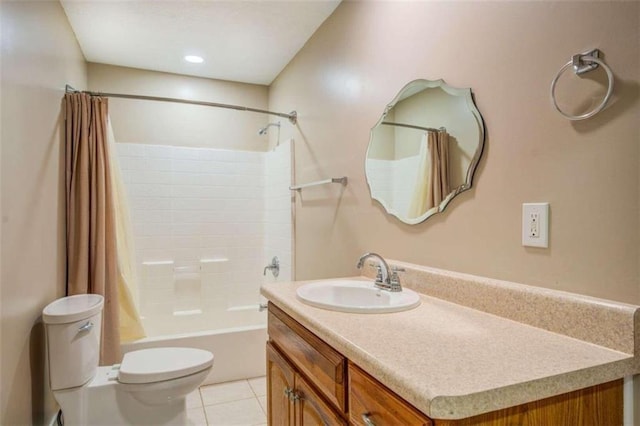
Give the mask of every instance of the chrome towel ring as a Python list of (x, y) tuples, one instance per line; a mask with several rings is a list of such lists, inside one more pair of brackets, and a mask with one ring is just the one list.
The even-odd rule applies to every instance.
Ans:
[[(556, 110), (567, 119), (576, 121), (586, 119), (591, 117), (603, 110), (612, 95), (614, 84), (614, 78), (611, 70), (600, 58), (600, 52), (597, 48), (590, 51), (578, 54), (572, 56), (572, 60), (565, 64), (556, 75), (551, 84), (551, 99)], [(608, 80), (608, 86), (607, 91), (601, 103), (591, 111), (584, 114), (575, 116), (568, 114), (561, 110), (557, 103), (555, 96), (555, 90), (557, 82), (560, 76), (572, 65), (575, 74), (579, 75), (593, 70), (600, 66), (605, 70)]]

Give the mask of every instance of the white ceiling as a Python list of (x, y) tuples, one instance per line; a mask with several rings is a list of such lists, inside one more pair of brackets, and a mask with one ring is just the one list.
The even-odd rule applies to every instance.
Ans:
[[(235, 0), (228, 1), (160, 0), (60, 0), (87, 61), (226, 80), (269, 85), (303, 46), (315, 31), (339, 4), (340, 0), (255, 1)], [(200, 55), (206, 61), (201, 64), (191, 64), (183, 60), (184, 55)]]

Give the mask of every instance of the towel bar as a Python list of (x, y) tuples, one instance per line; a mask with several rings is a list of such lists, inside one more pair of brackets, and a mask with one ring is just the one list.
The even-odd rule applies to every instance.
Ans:
[(345, 176), (337, 178), (333, 178), (312, 182), (305, 184), (290, 186), (289, 189), (299, 191), (304, 188), (321, 185), (335, 183), (339, 183), (346, 187), (348, 180), (349, 179)]

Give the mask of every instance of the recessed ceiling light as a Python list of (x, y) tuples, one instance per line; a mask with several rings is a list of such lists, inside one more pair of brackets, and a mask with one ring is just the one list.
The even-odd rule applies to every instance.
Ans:
[(194, 55), (186, 55), (188, 56), (184, 56), (184, 60), (191, 63), (203, 63), (204, 61), (204, 59), (202, 57)]

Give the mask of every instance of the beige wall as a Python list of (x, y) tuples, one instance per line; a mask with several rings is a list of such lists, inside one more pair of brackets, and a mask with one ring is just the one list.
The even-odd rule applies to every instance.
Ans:
[[(270, 89), (270, 108), (283, 110), (298, 109), (299, 126), (283, 126), (283, 136), (296, 139), (296, 181), (301, 182), (347, 174), (350, 183), (342, 195), (337, 185), (306, 190), (296, 198), (296, 268), (299, 279), (354, 275), (357, 256), (366, 251), (376, 251), (389, 258), (622, 301), (640, 303), (639, 261), (640, 257), (639, 171), (640, 75), (639, 26), (640, 2), (343, 2), (280, 75)], [(370, 199), (364, 175), (364, 161), (370, 128), (376, 123), (385, 106), (407, 82), (418, 78), (439, 79), (457, 87), (471, 87), (487, 126), (486, 146), (473, 189), (453, 200), (446, 212), (416, 226), (403, 225)], [(592, 119), (575, 124), (554, 112), (549, 99), (550, 81), (572, 54), (591, 47), (600, 47), (616, 75), (616, 90), (610, 108)], [(521, 247), (521, 206), (522, 202), (551, 202), (551, 233), (549, 250)], [(596, 86), (592, 75), (560, 91), (563, 104), (589, 105)]]
[[(278, 78), (270, 90), (269, 108), (282, 111), (299, 110), (300, 124), (294, 128), (283, 118), (280, 139), (296, 138), (296, 179), (300, 182), (345, 174), (351, 181), (343, 194), (337, 185), (306, 190), (296, 197), (296, 265), (299, 279), (351, 275), (358, 255), (370, 249), (390, 258), (640, 304), (640, 160), (638, 151), (640, 114), (639, 3), (509, 2), (448, 3), (440, 2), (348, 2), (341, 5)], [(55, 412), (42, 368), (44, 339), (39, 321), (41, 308), (64, 292), (64, 245), (60, 103), (65, 83), (97, 90), (192, 98), (259, 107), (266, 106), (266, 88), (259, 86), (238, 87), (228, 83), (90, 64), (89, 83), (82, 56), (60, 6), (55, 2), (2, 2), (2, 79), (0, 179), (2, 213), (0, 271), (0, 424), (40, 424)], [(417, 78), (442, 79), (457, 87), (472, 87), (489, 132), (475, 187), (451, 203), (448, 211), (416, 227), (401, 224), (370, 199), (364, 175), (364, 159), (370, 131), (386, 105), (406, 82)], [(129, 142), (177, 144), (185, 134), (192, 145), (264, 150), (262, 140), (256, 136), (243, 148), (233, 144), (275, 119), (231, 110), (223, 118), (202, 116), (194, 108), (175, 111), (158, 106), (138, 110), (115, 99), (111, 107), (117, 138)], [(615, 100), (605, 113), (583, 123), (570, 123), (551, 110), (547, 86), (559, 68), (575, 52), (594, 46), (602, 48), (617, 77)], [(549, 250), (525, 249), (520, 244), (520, 203), (530, 201), (551, 202), (551, 246)], [(591, 88), (577, 87), (576, 104), (590, 103)], [(178, 115), (182, 126), (176, 136), (172, 120)]]
[[(258, 113), (182, 104), (111, 98), (110, 103), (110, 115), (117, 142), (189, 146), (260, 151), (266, 151), (269, 143), (268, 136), (260, 136), (256, 133), (270, 121), (283, 120)], [(223, 81), (107, 65), (90, 63), (88, 67), (89, 89), (94, 91), (178, 98), (237, 105), (267, 110), (268, 90), (266, 86)]]
[(1, 6), (2, 43), (1, 122), (1, 199), (2, 207), (0, 299), (1, 314), (0, 409), (0, 425), (42, 424), (48, 422), (57, 409), (49, 392), (44, 367), (44, 336), (40, 317), (41, 311), (50, 301), (64, 295), (65, 266), (64, 247), (64, 201), (62, 155), (63, 122), (60, 112), (65, 82), (80, 87), (86, 86), (86, 65), (61, 6), (56, 2), (3, 2)]

